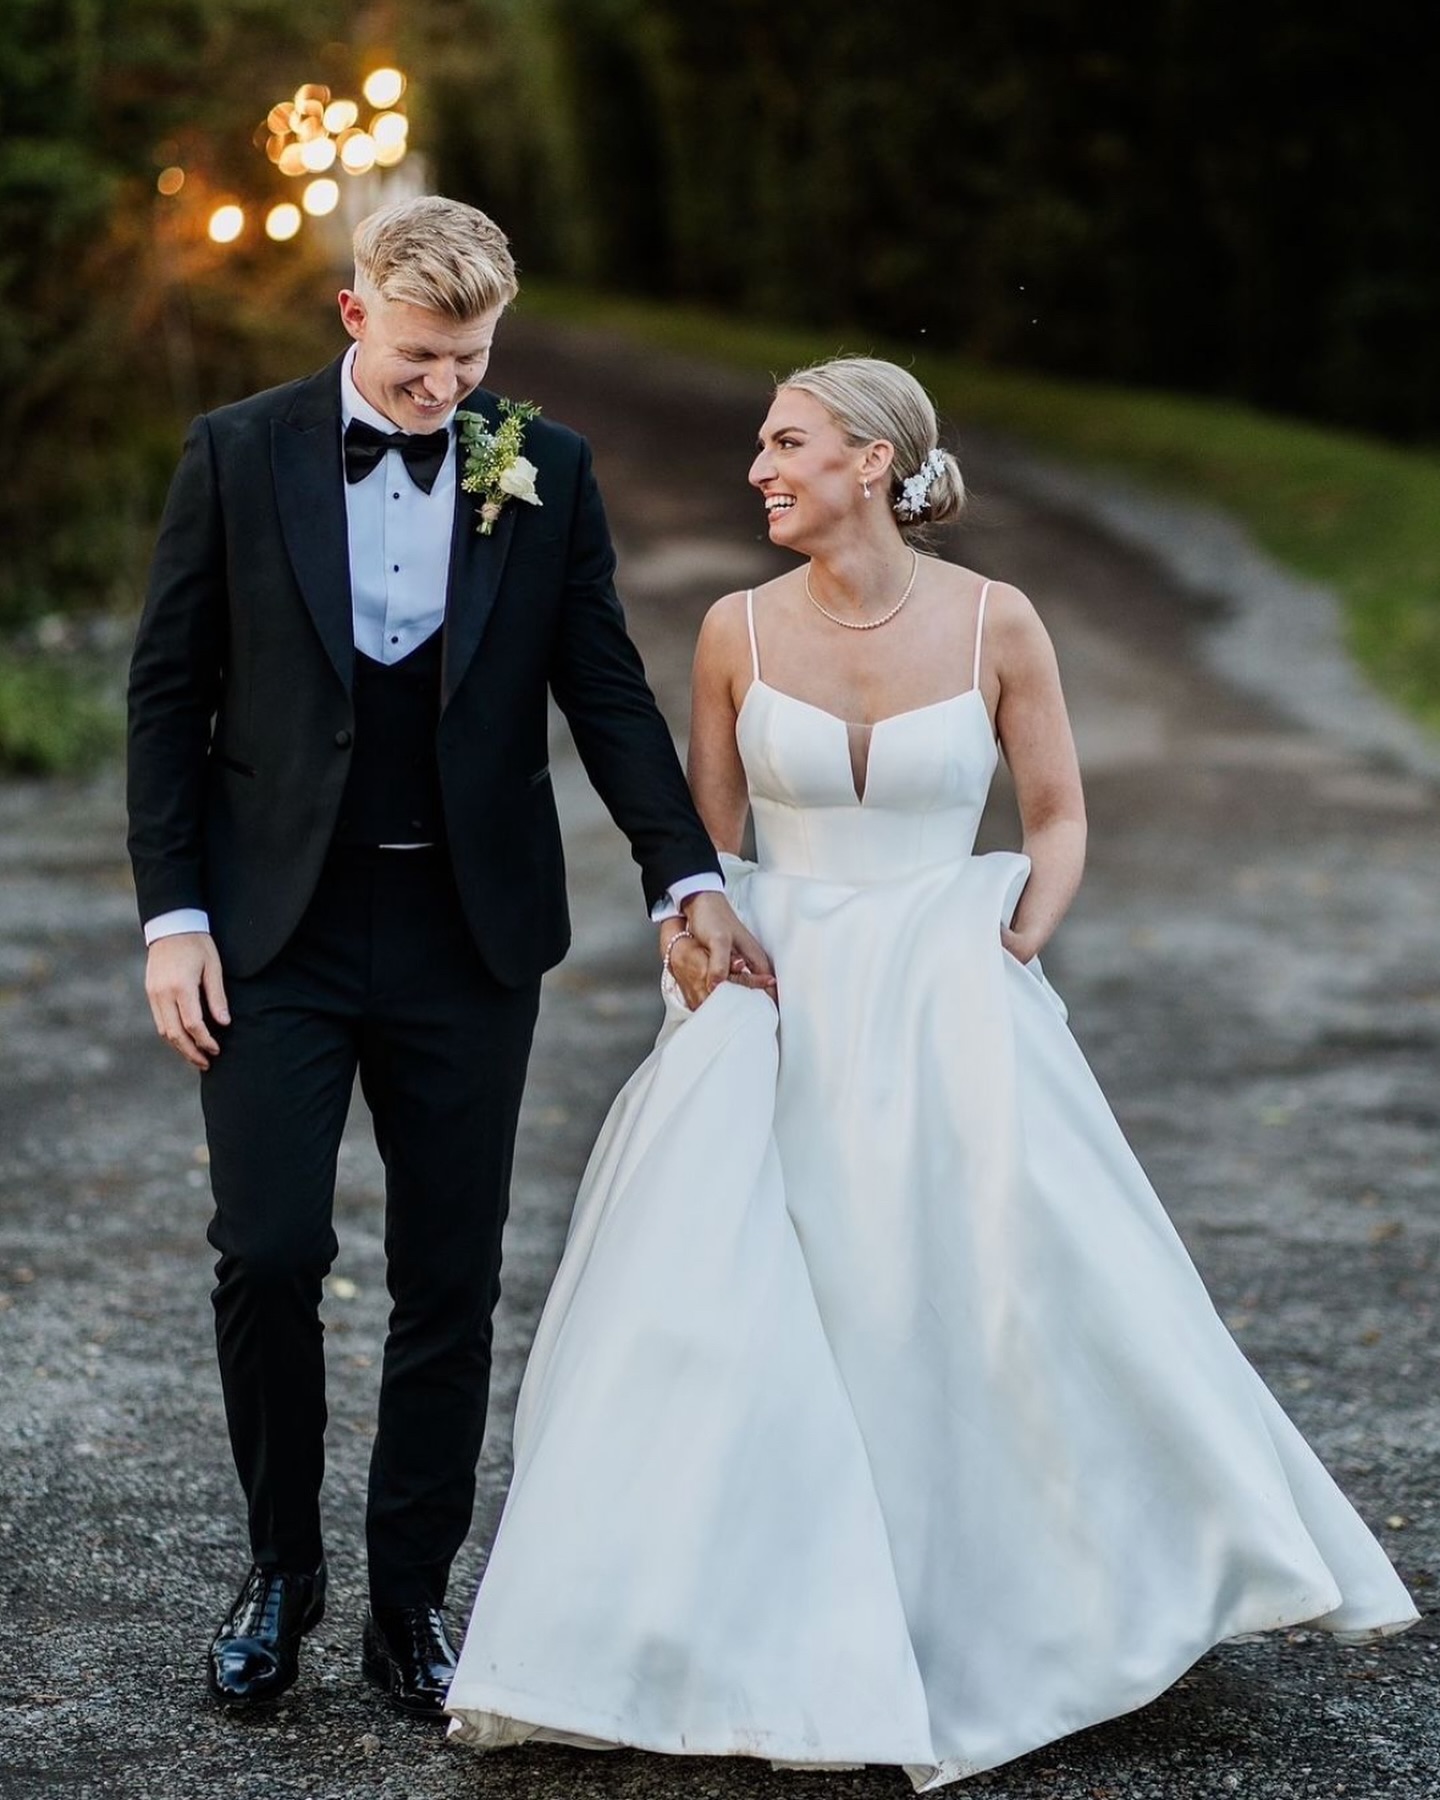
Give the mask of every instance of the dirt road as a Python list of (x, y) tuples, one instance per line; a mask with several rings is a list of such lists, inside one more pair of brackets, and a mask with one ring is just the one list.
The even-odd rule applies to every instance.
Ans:
[[(1086, 525), (1007, 491), (977, 443), (965, 460), (979, 500), (946, 552), (1026, 588), (1052, 625), (1087, 770), (1093, 845), (1087, 884), (1047, 963), (1081, 1042), (1239, 1340), (1385, 1542), (1428, 1616), (1417, 1631), (1375, 1650), (1346, 1650), (1301, 1631), (1223, 1648), (1150, 1708), (967, 1785), (997, 1800), (1370, 1796), (1431, 1800), (1440, 1783), (1440, 1337), (1437, 1333), (1437, 1129), (1440, 1125), (1440, 852), (1435, 789), (1219, 686), (1199, 652), (1209, 610)], [(375, 1707), (357, 1675), (361, 1509), (384, 1310), (378, 1168), (357, 1114), (342, 1157), (339, 1262), (326, 1301), (333, 1392), (327, 1506), (335, 1597), (293, 1695), (265, 1722), (217, 1718), (202, 1693), (202, 1647), (246, 1560), (210, 1344), (206, 1177), (195, 1087), (148, 1027), (116, 776), (80, 786), (0, 787), (0, 1791), (10, 1800), (66, 1795), (452, 1800), (469, 1795), (783, 1795), (789, 1788), (866, 1798), (909, 1791), (897, 1773), (780, 1777), (757, 1765), (537, 1750), (482, 1761)], [(766, 387), (523, 322), (508, 322), (493, 377), (591, 434), (620, 545), (631, 620), (672, 723), (683, 731), (690, 645), (707, 601), (777, 568), (743, 478)], [(593, 1128), (657, 1025), (652, 943), (629, 860), (561, 737), (555, 751), (576, 904), (576, 951), (549, 984), (522, 1131), (481, 1514), (451, 1592), (462, 1619), (505, 1484), (509, 1408)], [(1002, 795), (986, 838), (1013, 841)]]

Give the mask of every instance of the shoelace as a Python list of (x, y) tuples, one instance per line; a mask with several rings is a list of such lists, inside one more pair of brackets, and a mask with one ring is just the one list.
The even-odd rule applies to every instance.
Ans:
[(410, 1648), (417, 1660), (427, 1664), (450, 1665), (450, 1653), (443, 1630), (443, 1621), (437, 1611), (426, 1609), (410, 1614), (405, 1622), (410, 1641)]
[(284, 1596), (284, 1589), (280, 1578), (256, 1569), (248, 1579), (235, 1614), (236, 1636), (272, 1636), (278, 1634), (279, 1618)]

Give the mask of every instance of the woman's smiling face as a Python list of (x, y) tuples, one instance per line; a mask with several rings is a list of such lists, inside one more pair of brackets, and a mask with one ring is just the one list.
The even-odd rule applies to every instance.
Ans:
[(763, 497), (771, 542), (793, 545), (849, 513), (862, 497), (860, 470), (867, 447), (850, 445), (833, 416), (816, 397), (797, 389), (779, 388), (759, 433), (759, 449), (747, 477)]

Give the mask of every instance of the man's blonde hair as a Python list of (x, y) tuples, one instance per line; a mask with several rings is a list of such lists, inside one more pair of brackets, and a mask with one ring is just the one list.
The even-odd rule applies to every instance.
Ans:
[(463, 203), (439, 196), (424, 196), (395, 203), (364, 218), (353, 237), (356, 288), (390, 300), (420, 307), (464, 324), (512, 301), (519, 289), (506, 235), (484, 212)]

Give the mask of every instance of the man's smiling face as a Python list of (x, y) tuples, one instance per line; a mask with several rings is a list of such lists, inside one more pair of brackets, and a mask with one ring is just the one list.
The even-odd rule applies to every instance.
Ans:
[(358, 346), (353, 368), (355, 384), (366, 400), (394, 424), (409, 432), (431, 432), (446, 422), (451, 412), (478, 386), (484, 377), (503, 305), (462, 323), (426, 308), (374, 294), (345, 290), (338, 297), (343, 324)]

